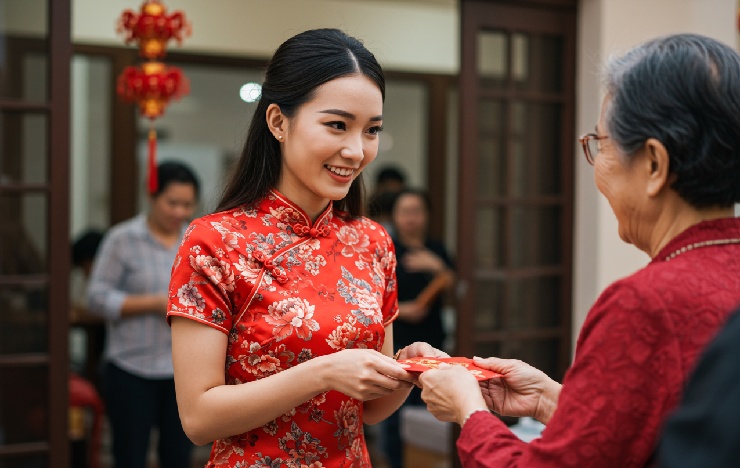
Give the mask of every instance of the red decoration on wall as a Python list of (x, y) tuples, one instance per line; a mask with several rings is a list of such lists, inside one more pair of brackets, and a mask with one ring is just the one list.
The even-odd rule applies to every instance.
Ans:
[(118, 95), (125, 101), (138, 103), (141, 114), (151, 119), (155, 119), (163, 114), (168, 101), (172, 99), (177, 99), (188, 93), (188, 83), (181, 70), (175, 67), (166, 67), (162, 62), (148, 62), (138, 66), (130, 66), (125, 68), (118, 79)]
[(118, 78), (117, 91), (122, 100), (138, 104), (141, 115), (148, 117), (152, 123), (149, 133), (148, 146), (148, 178), (147, 189), (151, 195), (157, 191), (156, 162), (156, 135), (152, 122), (164, 113), (166, 107), (170, 100), (179, 98), (189, 93), (188, 82), (180, 69), (175, 67), (166, 67), (163, 63), (155, 60), (165, 56), (168, 41), (173, 38), (180, 43), (183, 37), (191, 33), (190, 25), (182, 12), (178, 11), (168, 15), (165, 6), (158, 0), (147, 0), (142, 4), (140, 14), (128, 9), (124, 11), (118, 22), (118, 32), (126, 34), (125, 40), (127, 44), (138, 41), (140, 56), (149, 60), (140, 65), (126, 67)]
[(137, 13), (132, 10), (125, 10), (119, 20), (118, 27), (118, 33), (125, 32), (126, 36), (125, 40), (126, 44), (139, 40), (140, 55), (149, 59), (155, 59), (163, 57), (166, 53), (167, 42), (172, 38), (181, 43), (183, 37), (190, 34), (190, 24), (186, 21), (184, 13), (177, 11), (168, 16), (164, 6), (158, 1), (151, 0), (144, 3), (141, 8), (141, 12)]

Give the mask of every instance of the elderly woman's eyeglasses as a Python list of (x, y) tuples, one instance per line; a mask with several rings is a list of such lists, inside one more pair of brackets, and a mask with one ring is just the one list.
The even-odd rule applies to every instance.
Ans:
[(605, 135), (601, 136), (595, 133), (590, 133), (580, 136), (579, 140), (582, 145), (585, 157), (587, 161), (590, 165), (594, 165), (595, 157), (599, 153), (600, 149), (600, 140), (606, 139), (610, 137)]

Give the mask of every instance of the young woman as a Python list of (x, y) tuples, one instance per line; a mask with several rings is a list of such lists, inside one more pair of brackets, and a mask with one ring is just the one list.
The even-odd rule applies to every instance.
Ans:
[[(381, 421), (398, 408), (408, 394), (414, 379), (392, 357), (392, 324), (398, 310), (392, 242), (380, 225), (359, 215), (363, 204), (361, 171), (376, 157), (384, 96), (384, 74), (372, 54), (357, 40), (336, 29), (320, 29), (295, 35), (280, 46), (268, 66), (260, 98), (242, 154), (215, 213), (196, 220), (187, 231), (173, 269), (169, 304), (178, 405), (185, 432), (197, 445), (214, 441), (209, 466), (264, 466), (357, 467), (370, 465), (361, 424)], [(428, 345), (416, 343), (401, 351), (400, 358), (440, 353)]]
[(116, 467), (137, 468), (147, 467), (147, 456), (152, 426), (159, 429), (159, 457), (161, 467), (189, 468), (192, 445), (183, 431), (176, 407), (170, 332), (163, 318), (167, 310), (167, 293), (172, 265), (184, 233), (196, 207), (199, 189), (198, 180), (189, 168), (179, 163), (165, 162), (157, 167), (158, 190), (149, 196), (149, 211), (113, 227), (105, 236), (95, 259), (88, 289), (89, 310), (107, 321), (105, 358), (107, 362), (103, 376), (104, 396), (112, 431), (112, 450)]

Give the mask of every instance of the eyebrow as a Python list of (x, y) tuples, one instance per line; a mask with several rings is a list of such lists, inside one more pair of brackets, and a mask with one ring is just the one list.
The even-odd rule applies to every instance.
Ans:
[[(352, 120), (356, 120), (356, 116), (354, 114), (338, 109), (327, 109), (318, 112), (320, 113), (337, 115)], [(383, 120), (382, 115), (378, 115), (370, 118), (370, 121), (379, 121)]]

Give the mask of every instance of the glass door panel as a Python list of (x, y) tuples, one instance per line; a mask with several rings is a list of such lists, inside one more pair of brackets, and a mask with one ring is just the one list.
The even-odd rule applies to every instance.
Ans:
[(509, 44), (510, 36), (502, 31), (481, 31), (477, 37), (477, 58), (476, 62), (479, 85), (482, 88), (495, 89), (504, 89), (509, 78), (509, 52), (510, 48)]
[(561, 37), (533, 34), (514, 33), (512, 37), (512, 76), (514, 89), (521, 91), (534, 91), (558, 93), (563, 91), (563, 75), (562, 70), (564, 54), (564, 42)]
[(111, 104), (115, 91), (112, 85), (115, 79), (110, 58), (82, 55), (74, 55), (72, 63), (71, 98), (71, 123), (70, 186), (71, 218), (70, 234), (72, 239), (76, 239), (80, 234), (89, 229), (106, 229), (110, 222), (110, 196), (111, 182), (110, 178), (111, 144), (110, 126), (111, 118)]
[[(0, 446), (7, 444), (21, 444), (39, 442), (48, 439), (48, 371), (45, 365), (36, 367), (18, 367), (0, 368)], [(6, 466), (6, 461), (0, 457), (0, 466)]]
[(481, 208), (477, 210), (477, 221), (474, 227), (475, 241), (476, 252), (477, 252), (475, 265), (477, 270), (486, 270), (502, 268), (505, 264), (505, 239), (504, 208)]
[(48, 352), (47, 320), (48, 288), (44, 283), (35, 284), (30, 282), (26, 284), (0, 285), (0, 338), (0, 356), (31, 353), (31, 354)]
[(506, 189), (506, 173), (507, 167), (505, 155), (506, 147), (505, 131), (506, 109), (503, 100), (482, 99), (479, 103), (478, 111), (479, 133), (478, 170), (476, 176), (478, 194), (482, 196), (500, 196), (504, 194)]
[(0, 0), (0, 98), (19, 100), (46, 101), (48, 97), (48, 56), (46, 52), (46, 39), (48, 35), (48, 13), (47, 0)]
[(0, 112), (0, 135), (14, 135), (18, 137), (12, 139), (8, 138), (2, 140), (3, 150), (0, 154), (0, 183), (5, 185), (12, 184), (44, 184), (48, 179), (47, 142), (48, 127), (47, 116), (41, 114)]
[(514, 101), (511, 104), (509, 142), (511, 153), (511, 195), (520, 197), (544, 195), (558, 195), (562, 192), (561, 180), (562, 162), (560, 152), (561, 144), (562, 104)]
[(562, 209), (558, 206), (546, 206), (533, 204), (525, 206), (518, 206), (511, 209), (512, 231), (510, 249), (508, 249), (510, 256), (510, 267), (515, 268), (538, 267), (551, 267), (559, 265), (563, 262), (561, 245), (562, 237)]
[(507, 294), (508, 302), (506, 322), (508, 330), (523, 330), (556, 327), (560, 324), (560, 298), (562, 286), (559, 277), (531, 277), (533, 278), (515, 279), (507, 280)]
[(0, 236), (0, 275), (37, 275), (47, 273), (47, 225), (48, 217), (46, 195), (37, 193), (3, 195), (2, 184), (0, 184)]

